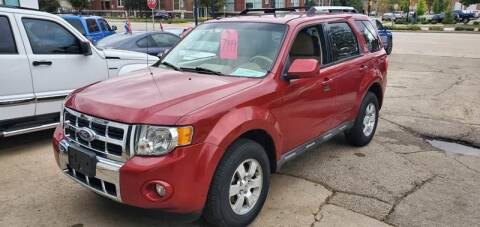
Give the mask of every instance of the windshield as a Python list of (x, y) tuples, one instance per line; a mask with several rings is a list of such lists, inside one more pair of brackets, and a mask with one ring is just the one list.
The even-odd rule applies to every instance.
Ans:
[(243, 77), (264, 77), (271, 69), (275, 61), (282, 43), (286, 28), (286, 25), (281, 24), (261, 23), (210, 23), (198, 26), (175, 47), (170, 51), (160, 64), (161, 67), (169, 67), (177, 70), (192, 71), (200, 71), (205, 73)]

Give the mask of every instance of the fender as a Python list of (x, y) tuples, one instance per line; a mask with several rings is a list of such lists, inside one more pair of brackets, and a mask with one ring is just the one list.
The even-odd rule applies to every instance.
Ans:
[(218, 154), (215, 154), (216, 158), (216, 165), (223, 155), (230, 144), (231, 144), (243, 134), (252, 130), (263, 130), (271, 136), (275, 147), (276, 159), (280, 158), (282, 149), (281, 144), (282, 135), (279, 128), (279, 125), (274, 115), (266, 109), (259, 107), (250, 106), (237, 109), (229, 112), (220, 118), (205, 139), (205, 143), (210, 143), (216, 145), (220, 148)]
[(380, 85), (380, 86), (382, 90), (382, 97), (385, 90), (385, 82), (379, 71), (376, 71), (374, 77), (364, 77), (359, 86), (359, 89), (357, 93), (357, 98), (356, 105), (354, 108), (355, 112), (353, 110), (351, 118), (355, 120), (362, 102), (362, 100), (366, 95), (369, 89), (372, 85), (376, 84)]

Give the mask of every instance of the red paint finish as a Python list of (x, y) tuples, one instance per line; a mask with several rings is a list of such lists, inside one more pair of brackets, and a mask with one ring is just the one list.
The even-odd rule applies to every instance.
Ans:
[[(194, 127), (193, 143), (189, 146), (178, 148), (167, 155), (159, 157), (142, 157), (136, 156), (128, 160), (120, 170), (120, 189), (123, 202), (135, 206), (147, 208), (160, 208), (179, 213), (201, 212), (205, 203), (212, 177), (219, 162), (228, 146), (245, 133), (254, 130), (263, 132), (272, 139), (275, 150), (274, 162), (279, 160), (282, 155), (294, 148), (345, 122), (354, 120), (363, 97), (372, 86), (381, 85), (381, 99), (386, 88), (387, 60), (385, 50), (369, 53), (364, 40), (353, 25), (353, 19), (367, 20), (363, 15), (339, 15), (306, 16), (288, 15), (284, 17), (262, 16), (250, 16), (230, 18), (208, 22), (212, 23), (259, 22), (288, 24), (288, 30), (278, 57), (271, 72), (265, 78), (246, 78), (199, 74), (152, 68), (153, 76), (146, 71), (139, 71), (132, 75), (101, 82), (75, 91), (67, 101), (66, 106), (83, 113), (114, 121), (130, 124), (171, 125), (190, 125)], [(288, 80), (283, 77), (289, 57), (290, 48), (298, 32), (306, 26), (334, 21), (345, 21), (353, 28), (360, 46), (361, 54), (357, 57), (341, 62), (320, 67), (312, 60), (295, 61), (289, 71), (293, 74), (302, 74), (301, 79)], [(169, 185), (167, 198), (156, 198), (149, 195), (150, 182), (163, 182)], [(60, 127), (55, 132), (53, 144), (56, 151), (59, 141), (64, 137)], [(58, 150), (54, 153), (58, 160)]]

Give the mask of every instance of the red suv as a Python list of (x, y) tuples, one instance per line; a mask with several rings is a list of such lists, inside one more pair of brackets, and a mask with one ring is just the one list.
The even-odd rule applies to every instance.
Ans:
[(320, 15), (304, 13), (290, 13), (282, 15), (263, 15), (245, 16), (209, 21), (197, 27), (155, 65), (148, 70), (90, 85), (75, 91), (66, 99), (60, 125), (55, 132), (53, 142), (55, 158), (61, 170), (69, 177), (97, 193), (122, 203), (144, 208), (158, 208), (177, 213), (201, 213), (210, 224), (221, 226), (243, 226), (252, 222), (263, 206), (269, 189), (269, 177), (286, 162), (328, 140), (339, 133), (344, 133), (349, 143), (355, 146), (363, 146), (369, 143), (374, 135), (386, 85), (387, 57), (377, 33), (367, 16), (352, 14)]

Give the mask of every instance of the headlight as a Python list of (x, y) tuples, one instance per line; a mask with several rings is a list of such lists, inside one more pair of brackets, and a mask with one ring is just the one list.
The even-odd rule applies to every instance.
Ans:
[(192, 141), (193, 131), (193, 127), (189, 126), (183, 127), (167, 127), (153, 126), (143, 125), (137, 127), (138, 131), (138, 137), (135, 149), (135, 154), (138, 155), (155, 156), (164, 155), (172, 151), (175, 147), (181, 146), (190, 145)]

